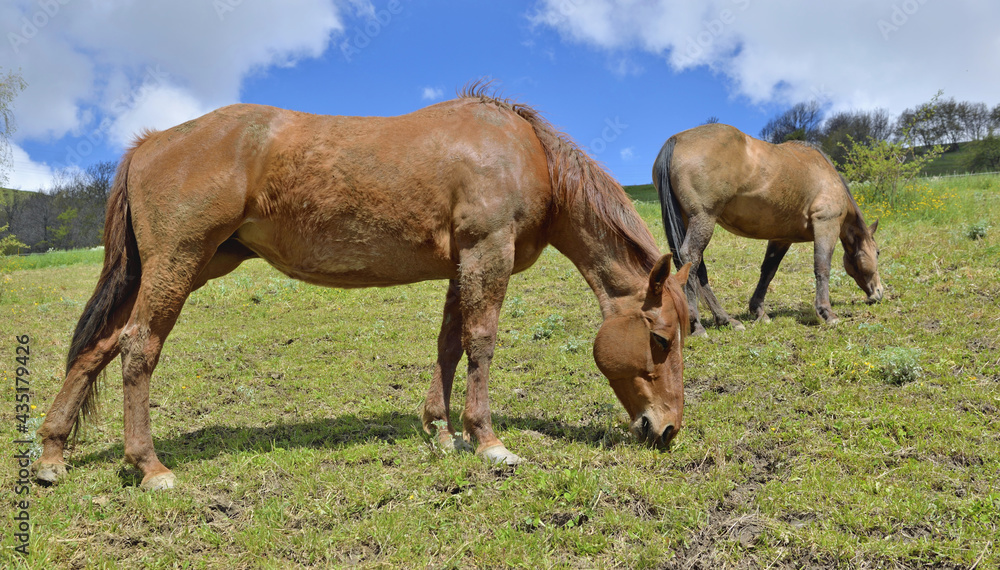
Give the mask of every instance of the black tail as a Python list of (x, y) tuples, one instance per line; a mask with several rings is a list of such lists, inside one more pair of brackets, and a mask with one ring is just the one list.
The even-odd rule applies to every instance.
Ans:
[[(141, 266), (138, 249), (132, 226), (127, 190), (128, 171), (133, 153), (143, 139), (139, 139), (125, 155), (118, 168), (108, 203), (104, 234), (104, 265), (93, 295), (87, 303), (74, 331), (66, 363), (67, 375), (82, 351), (92, 345), (107, 328), (113, 315), (138, 288)], [(98, 397), (98, 383), (96, 378), (89, 386), (73, 428), (73, 437), (77, 434), (81, 421), (96, 412)]]
[(672, 190), (670, 179), (670, 166), (675, 144), (675, 140), (672, 136), (663, 146), (653, 166), (653, 182), (657, 189), (661, 208), (661, 215), (664, 229), (675, 264), (679, 269), (685, 262), (678, 252), (686, 234), (686, 225), (683, 218), (680, 205)]

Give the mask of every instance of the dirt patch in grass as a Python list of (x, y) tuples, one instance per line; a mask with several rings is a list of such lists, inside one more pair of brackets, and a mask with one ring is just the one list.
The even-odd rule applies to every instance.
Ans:
[[(760, 560), (754, 555), (753, 549), (769, 533), (779, 533), (785, 522), (770, 519), (759, 514), (756, 503), (758, 493), (771, 481), (785, 477), (783, 450), (754, 450), (742, 445), (737, 450), (733, 461), (750, 467), (749, 473), (728, 492), (708, 514), (708, 522), (688, 539), (668, 568), (703, 569), (726, 567), (739, 568), (756, 568), (770, 565), (774, 568), (800, 568), (811, 555), (807, 553), (799, 553), (789, 550), (784, 558), (778, 561)], [(697, 470), (709, 469), (708, 465), (716, 463), (713, 458), (707, 456), (705, 461), (692, 467)], [(834, 567), (815, 560), (809, 560), (807, 566), (812, 567)], [(741, 552), (739, 563), (732, 565), (733, 552)]]

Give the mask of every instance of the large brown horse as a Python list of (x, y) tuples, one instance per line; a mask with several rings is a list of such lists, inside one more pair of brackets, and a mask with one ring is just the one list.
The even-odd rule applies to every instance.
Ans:
[(424, 405), (422, 423), (444, 443), (454, 443), (449, 408), (454, 372), (463, 353), (468, 357), (468, 386), (462, 419), (465, 436), (487, 460), (515, 464), (521, 459), (506, 449), (492, 429), (487, 386), (501, 306), (511, 274), (530, 267), (548, 243), (571, 259), (596, 294), (604, 320), (594, 342), (594, 358), (631, 418), (633, 433), (647, 444), (666, 448), (681, 426), (683, 402), (681, 350), (688, 317), (682, 290), (688, 267), (670, 276), (670, 253), (661, 257), (654, 239), (620, 187), (604, 170), (530, 108), (486, 95), (485, 86), (473, 85), (459, 98), (398, 117), (378, 118), (319, 116), (255, 105), (232, 105), (163, 132), (146, 133), (126, 152), (117, 172), (108, 208), (103, 272), (73, 335), (64, 383), (40, 430), (45, 450), (34, 466), (37, 479), (50, 483), (65, 475), (64, 445), (79, 420), (93, 407), (97, 374), (120, 352), (124, 370), (124, 457), (143, 472), (143, 488), (170, 488), (175, 476), (157, 459), (150, 430), (149, 383), (164, 342), (191, 291), (259, 256), (287, 275), (315, 284), (338, 287), (390, 286), (432, 279), (449, 279), (433, 380)]
[(653, 180), (658, 190), (665, 232), (677, 263), (691, 263), (687, 293), (692, 334), (706, 334), (698, 314), (699, 295), (706, 301), (718, 325), (730, 324), (740, 330), (744, 326), (726, 313), (712, 291), (702, 257), (716, 224), (739, 236), (769, 240), (758, 283), (749, 303), (751, 317), (764, 321), (769, 319), (762, 305), (767, 289), (782, 259), (792, 243), (814, 241), (815, 308), (821, 320), (832, 325), (838, 321), (829, 300), (829, 274), (833, 252), (838, 238), (844, 249), (844, 268), (874, 304), (882, 298), (883, 288), (877, 269), (878, 248), (873, 238), (878, 222), (867, 227), (846, 183), (823, 152), (806, 143), (793, 141), (775, 145), (753, 138), (730, 126), (710, 123), (674, 135), (665, 142), (653, 166)]

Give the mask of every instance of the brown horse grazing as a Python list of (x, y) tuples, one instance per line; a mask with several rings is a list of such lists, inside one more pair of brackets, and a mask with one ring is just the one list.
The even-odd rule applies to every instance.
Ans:
[(617, 182), (530, 107), (490, 97), (478, 83), (457, 98), (400, 117), (378, 118), (319, 116), (255, 105), (232, 105), (166, 131), (145, 133), (126, 153), (117, 171), (107, 213), (104, 268), (76, 329), (68, 356), (65, 380), (41, 428), (45, 452), (33, 466), (38, 480), (51, 483), (66, 474), (63, 446), (80, 419), (93, 408), (96, 376), (119, 352), (122, 356), (124, 388), (124, 455), (143, 472), (144, 488), (172, 488), (175, 475), (157, 459), (150, 430), (149, 383), (164, 342), (191, 291), (231, 271), (248, 258), (261, 257), (287, 275), (315, 284), (338, 287), (390, 286), (432, 279), (449, 279), (435, 370), (423, 409), (423, 425), (445, 443), (455, 444), (449, 409), (454, 372), (463, 353), (468, 357), (468, 387), (462, 420), (465, 436), (487, 460), (515, 464), (521, 459), (506, 449), (492, 429), (487, 386), (501, 306), (511, 274), (529, 268), (549, 243), (572, 260), (596, 295), (604, 318), (594, 343), (594, 358), (630, 416), (633, 433), (647, 444), (666, 448), (681, 426), (683, 399), (681, 351), (688, 317), (682, 290), (688, 267), (670, 276), (670, 253), (661, 257), (654, 239)]
[(882, 298), (883, 288), (877, 269), (878, 248), (873, 238), (878, 222), (867, 227), (846, 183), (823, 152), (808, 144), (796, 141), (775, 145), (751, 137), (730, 126), (711, 123), (673, 135), (663, 146), (653, 166), (653, 180), (658, 190), (665, 232), (677, 263), (691, 262), (687, 293), (692, 334), (705, 335), (698, 313), (698, 294), (706, 301), (718, 325), (729, 324), (742, 331), (743, 325), (724, 311), (711, 289), (702, 256), (717, 223), (738, 236), (769, 240), (758, 284), (749, 303), (751, 316), (762, 322), (769, 320), (763, 308), (764, 297), (782, 259), (792, 243), (814, 241), (815, 308), (821, 320), (832, 325), (838, 321), (829, 300), (829, 274), (833, 253), (838, 237), (844, 248), (844, 266), (873, 304)]

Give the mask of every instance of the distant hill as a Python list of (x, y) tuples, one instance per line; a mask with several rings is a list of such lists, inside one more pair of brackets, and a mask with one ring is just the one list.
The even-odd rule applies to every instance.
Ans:
[(21, 197), (25, 198), (36, 193), (31, 191), (15, 189), (12, 189), (0, 187), (0, 191), (6, 194), (13, 193), (19, 195), (24, 195)]
[(939, 157), (927, 165), (922, 171), (922, 175), (927, 176), (936, 176), (958, 174), (963, 174), (968, 172), (968, 166), (972, 159), (975, 151), (975, 143), (965, 142), (954, 145), (949, 145), (944, 153)]
[(659, 201), (657, 191), (653, 184), (644, 184), (642, 185), (637, 185), (625, 186), (623, 187), (626, 192), (632, 199), (636, 201), (657, 203)]

